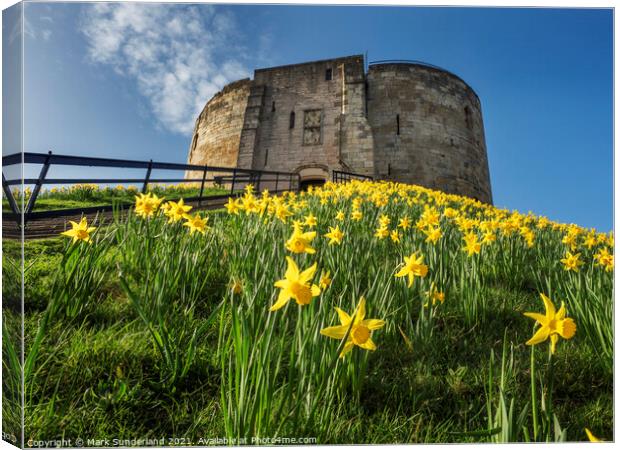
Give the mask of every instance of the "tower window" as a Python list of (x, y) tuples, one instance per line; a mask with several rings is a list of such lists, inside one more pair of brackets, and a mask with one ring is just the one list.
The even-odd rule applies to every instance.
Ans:
[(272, 103), (272, 107), (271, 111), (274, 112), (276, 111), (276, 104), (274, 100)]
[(289, 127), (289, 129), (293, 129), (295, 126), (295, 113), (293, 110), (290, 114)]
[(328, 81), (332, 80), (332, 68), (327, 68), (325, 74), (325, 80)]
[(396, 116), (396, 134), (399, 135), (400, 135), (400, 118), (398, 114)]
[(267, 166), (268, 160), (269, 150), (268, 147), (265, 151), (265, 155), (264, 166)]

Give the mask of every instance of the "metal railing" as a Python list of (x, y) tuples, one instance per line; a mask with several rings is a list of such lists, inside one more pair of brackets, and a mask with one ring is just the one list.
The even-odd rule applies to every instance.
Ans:
[[(50, 153), (17, 153), (2, 157), (3, 167), (22, 164), (38, 164), (42, 166), (37, 178), (14, 179), (6, 180), (3, 171), (2, 188), (12, 213), (3, 214), (3, 218), (16, 220), (19, 226), (34, 218), (48, 218), (74, 214), (104, 211), (112, 211), (115, 205), (106, 205), (91, 207), (56, 209), (47, 211), (34, 211), (36, 201), (44, 185), (59, 185), (88, 183), (97, 184), (113, 184), (142, 183), (141, 193), (146, 193), (150, 183), (185, 183), (200, 182), (200, 192), (198, 196), (185, 199), (192, 201), (197, 200), (200, 207), (202, 200), (237, 195), (246, 185), (252, 184), (257, 192), (266, 189), (273, 193), (289, 190), (299, 191), (300, 185), (300, 175), (296, 173), (186, 164), (104, 158), (63, 155)], [(48, 170), (53, 166), (74, 166), (131, 169), (146, 169), (145, 178), (47, 178)], [(22, 213), (9, 186), (22, 185), (35, 185)], [(152, 170), (184, 171), (193, 175), (200, 174), (199, 178), (151, 178)], [(223, 187), (229, 185), (229, 193), (224, 195), (204, 195), (205, 185), (210, 183), (218, 184)]]
[(332, 181), (335, 183), (343, 182), (347, 182), (353, 180), (373, 180), (373, 177), (371, 176), (344, 171), (340, 171), (334, 170), (332, 173)]

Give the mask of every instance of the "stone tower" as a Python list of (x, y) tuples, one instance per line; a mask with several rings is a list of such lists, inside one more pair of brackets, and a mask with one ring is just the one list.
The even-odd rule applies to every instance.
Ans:
[(188, 158), (190, 164), (286, 171), (299, 173), (303, 184), (320, 183), (330, 179), (332, 170), (342, 170), (389, 180), (415, 184), (452, 193), (469, 196), (490, 204), (492, 198), (480, 101), (474, 91), (462, 80), (454, 74), (427, 64), (410, 62), (391, 62), (371, 64), (366, 74), (362, 55), (347, 57), (255, 70), (253, 80), (247, 79), (231, 83), (210, 99), (197, 119)]

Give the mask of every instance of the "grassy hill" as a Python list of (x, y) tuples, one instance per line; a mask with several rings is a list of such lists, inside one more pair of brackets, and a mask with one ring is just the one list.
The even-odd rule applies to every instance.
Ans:
[[(209, 445), (224, 437), (228, 443), (381, 443), (587, 440), (585, 428), (607, 441), (613, 438), (613, 236), (492, 207), (469, 199), (413, 186), (383, 182), (351, 182), (278, 197), (249, 192), (241, 199), (229, 203), (227, 212), (196, 214), (148, 195), (136, 203), (136, 213), (108, 224), (97, 223), (75, 228), (75, 238), (64, 236), (25, 243), (26, 440), (75, 439), (132, 439), (165, 439), (168, 445)], [(14, 373), (20, 370), (10, 348), (19, 349), (19, 244), (3, 241), (4, 351), (4, 430), (18, 430)]]

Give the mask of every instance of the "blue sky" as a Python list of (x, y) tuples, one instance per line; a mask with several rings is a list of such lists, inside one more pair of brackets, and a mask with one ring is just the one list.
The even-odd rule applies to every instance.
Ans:
[[(552, 219), (607, 231), (612, 228), (613, 196), (613, 12), (608, 9), (550, 9), (284, 6), (136, 5), (50, 4), (26, 4), (25, 62), (25, 150), (185, 162), (195, 116), (211, 95), (228, 82), (251, 75), (254, 68), (368, 52), (369, 60), (415, 59), (441, 66), (459, 75), (477, 91), (482, 103), (494, 201), (497, 206), (545, 215)], [(5, 43), (9, 32), (3, 28)]]

